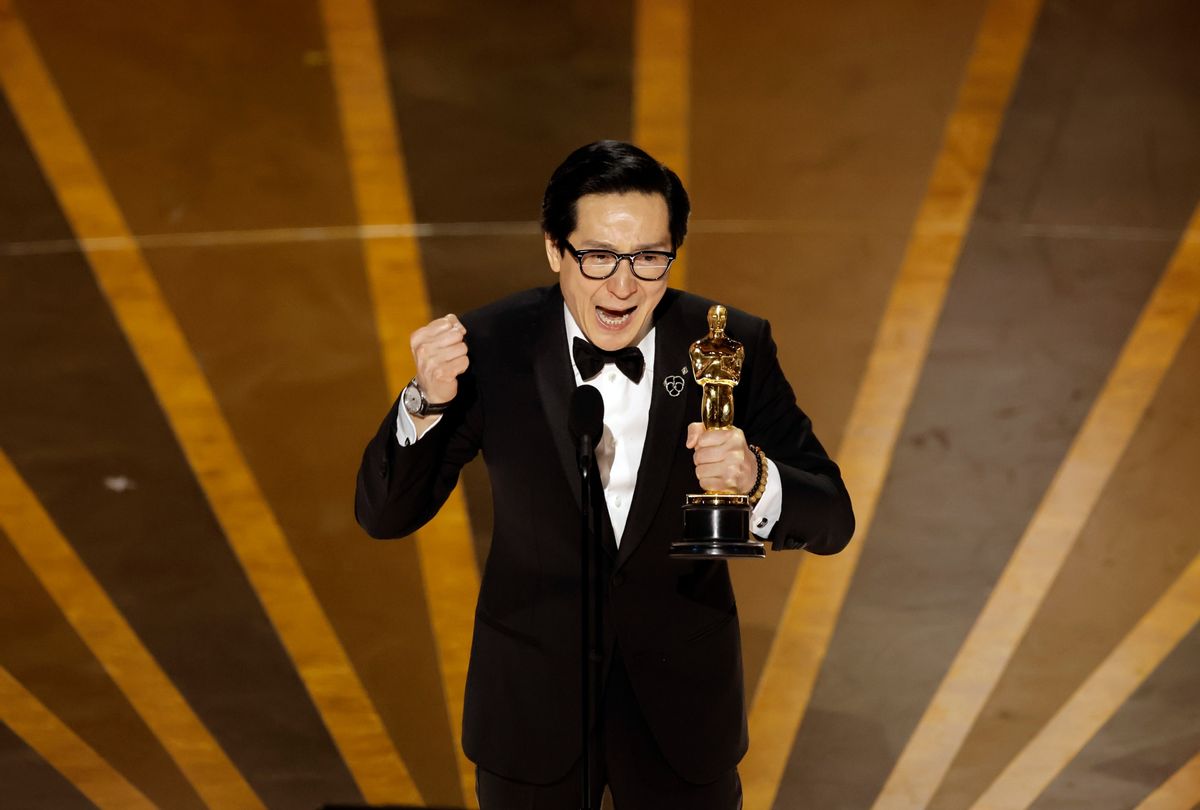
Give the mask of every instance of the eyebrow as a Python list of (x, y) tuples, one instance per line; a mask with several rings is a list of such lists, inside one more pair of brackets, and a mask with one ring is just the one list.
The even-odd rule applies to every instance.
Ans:
[[(585, 240), (581, 249), (592, 249), (607, 250), (613, 252), (622, 252), (618, 248), (607, 242), (596, 240)], [(649, 243), (638, 246), (630, 252), (637, 252), (651, 250), (666, 252), (670, 252), (670, 248), (665, 246), (663, 242), (657, 242), (655, 243)]]

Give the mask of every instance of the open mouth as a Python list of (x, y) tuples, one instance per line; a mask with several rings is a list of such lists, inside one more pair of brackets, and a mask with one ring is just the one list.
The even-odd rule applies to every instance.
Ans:
[(604, 327), (609, 329), (618, 330), (623, 328), (628, 325), (634, 312), (638, 308), (636, 306), (625, 309), (612, 309), (600, 306), (596, 306), (595, 310), (598, 322)]

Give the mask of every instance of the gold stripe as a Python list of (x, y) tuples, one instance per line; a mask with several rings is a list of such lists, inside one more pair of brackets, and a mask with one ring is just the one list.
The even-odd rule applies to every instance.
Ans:
[[(0, 0), (0, 68), (11, 105), (77, 238), (109, 237), (126, 241), (126, 248), (85, 252), (94, 273), (138, 359), (215, 514), (367, 801), (414, 801), (420, 796), (300, 567), (237, 444), (217, 402), (122, 215), (25, 29), (6, 0)], [(219, 808), (258, 805), (241, 778), (230, 765), (215, 782), (206, 774), (192, 774), (201, 795), (232, 793), (235, 797), (211, 802)], [(166, 741), (186, 772), (194, 769), (192, 747), (208, 745), (194, 736)], [(147, 698), (131, 693), (135, 705)]]
[[(373, 7), (369, 0), (321, 0), (336, 92), (360, 224), (367, 227), (393, 224), (410, 225), (416, 223), (403, 154), (384, 66), (384, 57)], [(474, 766), (467, 759), (461, 745), (463, 700), (474, 621), (474, 607), (479, 591), (479, 575), (465, 500), (461, 487), (455, 489), (436, 517), (416, 535), (416, 545), (436, 645), (445, 701), (463, 799), (475, 807)], [(389, 392), (398, 393), (415, 373), (408, 336), (432, 319), (417, 236), (413, 235), (365, 240), (362, 244)]]
[(1200, 623), (1200, 555), (1197, 555), (1177, 580), (992, 784), (973, 806), (972, 810), (1022, 810), (1031, 804), (1189, 632)]
[[(216, 741), (169, 679), (64, 537), (2, 450), (0, 450), (0, 524), (17, 550), (90, 650), (203, 798), (214, 807), (257, 808), (264, 807)], [(63, 756), (79, 754), (64, 742)], [(37, 719), (37, 713), (17, 714), (30, 722)], [(9, 44), (11, 38), (0, 36), (0, 46)]]
[(1197, 753), (1192, 759), (1140, 803), (1134, 810), (1193, 810), (1200, 805), (1200, 753)]
[(0, 666), (0, 722), (6, 725), (67, 779), (90, 800), (101, 808), (153, 810), (154, 806), (144, 795), (80, 738), (11, 675), (4, 667)]
[(797, 572), (751, 708), (750, 731), (753, 744), (741, 767), (747, 810), (765, 810), (773, 805), (784, 770), (849, 586), (866, 541), (888, 467), (928, 349), (993, 150), (993, 146), (1040, 7), (1040, 0), (993, 0), (987, 7), (937, 159), (847, 424), (846, 435), (836, 455), (854, 502), (858, 524), (857, 537), (843, 553), (833, 557), (806, 557)]
[(1144, 309), (1119, 358), (977, 620), (902, 753), (875, 807), (879, 809), (924, 807), (937, 788), (1011, 658), (1063, 564), (1184, 339), (1200, 307), (1200, 212), (1198, 208), (1171, 262)]
[[(636, 0), (634, 12), (633, 118), (633, 142), (677, 173), (686, 185), (689, 171), (690, 75), (690, 56), (692, 7), (691, 0)], [(681, 253), (671, 269), (672, 284), (681, 289), (686, 289), (687, 274), (686, 257)]]

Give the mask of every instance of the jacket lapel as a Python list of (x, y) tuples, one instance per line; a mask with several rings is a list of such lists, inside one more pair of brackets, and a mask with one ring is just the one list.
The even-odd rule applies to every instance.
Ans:
[(575, 451), (567, 428), (571, 394), (574, 389), (574, 377), (566, 350), (566, 333), (563, 315), (563, 301), (559, 287), (555, 285), (549, 290), (536, 332), (533, 361), (537, 389), (550, 434), (553, 438), (563, 470), (578, 507), (581, 503), (580, 484)]
[[(699, 335), (687, 335), (676, 290), (668, 290), (655, 313), (655, 330), (654, 384), (648, 419), (648, 427), (629, 516), (618, 552), (617, 567), (623, 564), (640, 544), (661, 504), (666, 484), (677, 454), (684, 450), (684, 429), (686, 425), (686, 404), (691, 400), (687, 387), (694, 385), (690, 373), (681, 375), (681, 370), (688, 366), (688, 347)], [(663, 381), (673, 375), (684, 376), (685, 391), (677, 396), (670, 396)]]

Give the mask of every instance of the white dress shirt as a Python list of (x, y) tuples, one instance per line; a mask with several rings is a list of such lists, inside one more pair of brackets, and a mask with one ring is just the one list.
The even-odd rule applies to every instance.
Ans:
[[(604, 429), (596, 454), (604, 494), (616, 542), (619, 546), (627, 522), (648, 426), (649, 410), (655, 383), (655, 329), (652, 328), (638, 345), (645, 359), (645, 369), (640, 382), (635, 384), (612, 364), (606, 364), (596, 376), (585, 382), (600, 391), (604, 404)], [(765, 539), (780, 516), (782, 505), (782, 490), (776, 465), (768, 459), (768, 478), (765, 492), (751, 514), (752, 532)], [(419, 435), (408, 411), (401, 404), (397, 418), (397, 441), (407, 447), (440, 421), (440, 415)], [(575, 336), (587, 340), (564, 303), (567, 348), (576, 385), (585, 384), (573, 359), (572, 344)]]

